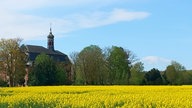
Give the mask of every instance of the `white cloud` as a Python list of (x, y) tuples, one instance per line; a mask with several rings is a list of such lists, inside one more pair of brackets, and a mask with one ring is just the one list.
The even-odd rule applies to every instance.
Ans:
[(82, 13), (78, 13), (65, 14), (64, 17), (45, 17), (38, 15), (23, 13), (22, 11), (37, 9), (35, 10), (38, 11), (38, 8), (48, 8), (51, 6), (68, 6), (85, 5), (85, 7), (91, 4), (93, 5), (95, 4), (104, 3), (106, 4), (118, 2), (117, 0), (105, 0), (101, 2), (100, 0), (96, 0), (92, 1), (88, 0), (76, 0), (72, 1), (64, 0), (63, 1), (59, 0), (50, 1), (50, 0), (16, 0), (3, 0), (1, 1), (0, 2), (0, 13), (1, 17), (0, 26), (1, 30), (0, 31), (0, 38), (7, 38), (20, 37), (24, 39), (25, 40), (37, 39), (41, 39), (45, 38), (42, 36), (48, 35), (48, 28), (51, 21), (53, 24), (53, 28), (54, 33), (61, 34), (67, 33), (75, 30), (89, 28), (97, 27), (116, 23), (124, 21), (129, 21), (143, 19), (149, 16), (149, 13), (145, 12), (131, 12), (124, 9), (113, 9), (110, 11), (98, 11)]
[(46, 7), (52, 7), (61, 6), (68, 7), (72, 6), (91, 5), (106, 5), (118, 2), (122, 2), (129, 1), (131, 0), (121, 0), (123, 1), (115, 0), (101, 0), (103, 1), (99, 0), (71, 0), (73, 1), (67, 0), (1, 0), (0, 2), (1, 8), (12, 10), (11, 9), (17, 10), (28, 9), (32, 9)]
[(156, 56), (148, 56), (143, 58), (140, 60), (148, 64), (162, 64), (166, 63), (166, 64), (171, 62), (171, 60), (164, 58)]
[(81, 15), (78, 16), (79, 20), (80, 27), (81, 26), (87, 28), (101, 26), (112, 24), (119, 22), (126, 21), (130, 21), (134, 20), (143, 19), (149, 16), (149, 13), (145, 12), (130, 12), (126, 10), (122, 9), (115, 9), (110, 12), (96, 12), (91, 14), (87, 16)]
[(167, 66), (171, 63), (171, 60), (166, 58), (155, 56), (145, 56), (147, 57), (143, 57), (141, 60), (142, 63), (143, 61), (144, 65), (146, 71), (147, 69), (147, 71), (153, 68), (156, 68), (163, 71), (164, 70), (165, 70)]

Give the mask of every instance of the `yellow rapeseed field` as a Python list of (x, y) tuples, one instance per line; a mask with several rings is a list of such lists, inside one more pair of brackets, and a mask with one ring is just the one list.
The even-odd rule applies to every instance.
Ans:
[(4, 88), (0, 88), (0, 108), (57, 108), (111, 108), (121, 107), (126, 108), (192, 108), (192, 86), (50, 86), (46, 87), (44, 86), (42, 87), (26, 87)]

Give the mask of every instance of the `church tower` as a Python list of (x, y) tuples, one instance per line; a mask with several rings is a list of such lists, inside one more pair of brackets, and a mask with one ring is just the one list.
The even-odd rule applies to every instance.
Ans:
[(48, 39), (47, 44), (47, 48), (50, 50), (54, 51), (54, 35), (52, 33), (52, 29), (50, 27), (50, 32), (48, 36), (47, 37)]

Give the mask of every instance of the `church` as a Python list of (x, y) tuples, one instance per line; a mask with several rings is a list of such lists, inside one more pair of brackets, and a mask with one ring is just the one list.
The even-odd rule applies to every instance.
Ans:
[(72, 81), (71, 66), (72, 65), (70, 61), (70, 60), (67, 55), (59, 51), (54, 49), (54, 35), (52, 34), (52, 30), (50, 27), (50, 32), (48, 36), (47, 37), (47, 48), (43, 47), (44, 46), (30, 45), (23, 45), (22, 48), (27, 56), (26, 71), (27, 73), (25, 77), (25, 85), (27, 85), (28, 77), (29, 68), (31, 68), (32, 67), (35, 60), (37, 56), (41, 54), (42, 53), (43, 53), (50, 56), (53, 60), (57, 62), (61, 62), (65, 64), (65, 67), (64, 67), (67, 73), (68, 80)]

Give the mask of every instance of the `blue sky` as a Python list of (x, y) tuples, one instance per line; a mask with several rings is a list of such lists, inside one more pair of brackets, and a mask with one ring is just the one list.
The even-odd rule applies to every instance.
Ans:
[(145, 65), (145, 70), (149, 70), (152, 68), (157, 68), (160, 70), (164, 70), (170, 63), (172, 59), (184, 65), (188, 69), (192, 69), (192, 52), (191, 48), (192, 44), (192, 13), (191, 15), (192, 6), (191, 8), (192, 0), (72, 0), (6, 0), (0, 0), (0, 19), (1, 17), (0, 26), (0, 38), (8, 38), (21, 37), (24, 44), (40, 45), (46, 47), (47, 40), (47, 36), (49, 33), (50, 23), (52, 23), (52, 29), (55, 36), (55, 49), (59, 50), (69, 55), (70, 53), (75, 51), (79, 52), (85, 47), (94, 44), (103, 48), (113, 46), (111, 45), (121, 46), (132, 51)]

